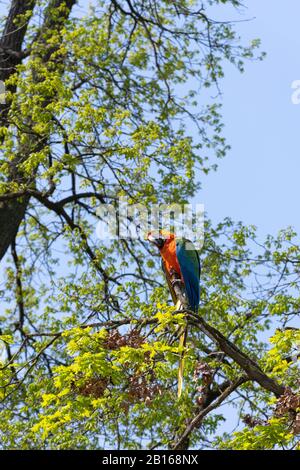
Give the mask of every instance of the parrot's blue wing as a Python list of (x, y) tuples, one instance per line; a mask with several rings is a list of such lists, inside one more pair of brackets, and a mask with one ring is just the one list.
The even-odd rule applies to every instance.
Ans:
[(200, 262), (198, 253), (193, 244), (189, 240), (183, 239), (176, 239), (176, 253), (181, 272), (185, 286), (186, 293), (187, 297), (190, 307), (193, 311), (197, 312), (200, 299)]

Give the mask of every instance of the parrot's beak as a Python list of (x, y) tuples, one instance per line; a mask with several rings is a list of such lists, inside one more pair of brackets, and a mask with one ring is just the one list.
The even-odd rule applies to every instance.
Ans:
[(163, 248), (165, 241), (165, 239), (158, 235), (156, 236), (152, 233), (150, 232), (147, 237), (147, 240), (151, 243), (158, 247), (159, 249)]

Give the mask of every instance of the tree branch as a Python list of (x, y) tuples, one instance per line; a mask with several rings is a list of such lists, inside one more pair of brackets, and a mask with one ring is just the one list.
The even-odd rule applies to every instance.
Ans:
[(264, 373), (257, 363), (241, 350), (233, 343), (229, 340), (220, 332), (215, 328), (208, 324), (203, 318), (191, 311), (186, 311), (191, 323), (199, 328), (202, 332), (216, 343), (217, 343), (221, 350), (234, 360), (247, 374), (250, 379), (255, 381), (261, 385), (265, 389), (273, 393), (278, 397), (284, 393), (285, 387), (281, 385)]
[[(200, 328), (201, 331), (213, 341), (218, 344), (219, 348), (236, 362), (247, 374), (250, 379), (255, 381), (261, 385), (265, 389), (273, 393), (278, 397), (284, 393), (285, 387), (279, 384), (263, 372), (259, 365), (215, 328), (210, 325), (200, 316), (194, 312), (189, 310), (181, 310), (181, 313), (184, 312), (188, 315), (190, 323)], [(176, 282), (173, 286), (177, 297), (179, 299), (183, 297), (183, 287), (181, 283)]]
[[(0, 48), (9, 48), (14, 51), (21, 52), (30, 17), (36, 2), (35, 0), (22, 1), (18, 0), (12, 0), (11, 7), (0, 43)], [(1, 203), (0, 204), (0, 260), (2, 259), (17, 233), (20, 224), (23, 220), (30, 197), (26, 195), (20, 200), (13, 198)], [(61, 31), (63, 27), (64, 23), (67, 19), (76, 0), (49, 0), (45, 13), (44, 21), (34, 41), (42, 46), (47, 46), (47, 34), (52, 31)], [(16, 182), (20, 184), (28, 185), (34, 181), (36, 169), (33, 168), (32, 177), (29, 181), (18, 169), (18, 163), (27, 159), (31, 151), (40, 152), (46, 144), (48, 136), (38, 137), (31, 136), (31, 144), (26, 148), (20, 148), (18, 153), (12, 161), (10, 174), (8, 177), (8, 182)], [(22, 59), (10, 56), (4, 52), (0, 54), (0, 80), (6, 81), (15, 70), (16, 65), (21, 63)], [(8, 125), (7, 118), (10, 107), (10, 103), (0, 104), (0, 125), (4, 126)], [(54, 47), (41, 47), (42, 54), (41, 58), (44, 63), (48, 63), (50, 56), (55, 50), (56, 45)], [(21, 15), (25, 15), (24, 23), (17, 29), (15, 22)], [(62, 4), (66, 7), (57, 16), (57, 10)], [(16, 91), (15, 84), (10, 90), (13, 95)]]
[(200, 425), (203, 419), (209, 412), (218, 407), (219, 407), (222, 402), (235, 390), (242, 384), (249, 380), (249, 376), (242, 376), (230, 384), (221, 394), (218, 398), (204, 409), (199, 412), (187, 427), (183, 433), (180, 437), (176, 442), (173, 447), (174, 450), (179, 449), (182, 444), (188, 437), (194, 429)]

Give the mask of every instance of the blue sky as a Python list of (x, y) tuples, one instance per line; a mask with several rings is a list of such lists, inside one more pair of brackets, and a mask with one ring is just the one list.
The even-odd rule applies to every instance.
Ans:
[(261, 38), (262, 48), (268, 54), (263, 62), (248, 62), (242, 75), (230, 65), (225, 66), (225, 79), (220, 83), (223, 94), (223, 112), (225, 127), (224, 133), (232, 148), (224, 159), (219, 162), (219, 170), (204, 179), (199, 197), (204, 204), (209, 217), (217, 221), (227, 216), (258, 227), (260, 235), (275, 233), (280, 229), (292, 225), (300, 232), (299, 206), (300, 194), (299, 176), (300, 172), (299, 135), (300, 106), (292, 103), (291, 96), (293, 91), (291, 85), (294, 80), (300, 80), (300, 51), (299, 28), (300, 0), (289, 0), (284, 3), (272, 0), (252, 0), (244, 3), (251, 6), (244, 9), (241, 15), (234, 14), (227, 19), (235, 18), (240, 19), (255, 18), (251, 21), (238, 23), (236, 27), (243, 39)]

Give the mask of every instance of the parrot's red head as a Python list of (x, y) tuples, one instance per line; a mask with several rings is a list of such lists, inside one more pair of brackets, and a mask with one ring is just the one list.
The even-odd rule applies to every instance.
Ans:
[(147, 240), (155, 245), (161, 250), (165, 245), (166, 244), (173, 240), (174, 240), (175, 236), (174, 234), (169, 232), (165, 230), (161, 230), (159, 231), (153, 231), (149, 232), (147, 236)]

